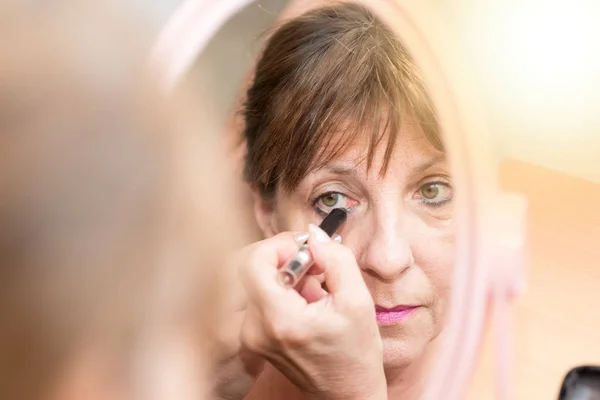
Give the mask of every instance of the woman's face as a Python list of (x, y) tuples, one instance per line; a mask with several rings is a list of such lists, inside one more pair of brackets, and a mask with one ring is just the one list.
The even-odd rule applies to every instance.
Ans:
[(310, 173), (292, 193), (279, 192), (270, 212), (267, 207), (256, 207), (266, 236), (289, 230), (304, 231), (309, 223), (317, 224), (334, 208), (342, 207), (349, 210), (349, 217), (339, 232), (345, 245), (353, 250), (377, 309), (377, 316), (384, 345), (384, 363), (387, 369), (401, 368), (410, 364), (422, 354), (426, 347), (443, 329), (445, 305), (449, 296), (450, 274), (453, 263), (453, 194), (451, 180), (443, 153), (433, 147), (416, 124), (406, 124), (400, 133), (386, 174), (380, 174), (386, 143), (380, 144), (371, 168), (367, 171), (366, 165), (367, 143), (358, 143), (341, 157), (333, 159), (321, 168)]

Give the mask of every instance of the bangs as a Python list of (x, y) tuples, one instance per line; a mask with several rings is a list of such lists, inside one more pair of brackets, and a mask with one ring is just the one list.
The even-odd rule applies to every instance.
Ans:
[[(386, 146), (378, 173), (382, 176), (387, 172), (398, 138), (402, 133), (403, 124), (409, 120), (417, 123), (428, 140), (436, 149), (443, 151), (436, 117), (425, 92), (401, 87), (402, 79), (394, 74), (394, 70), (389, 68), (385, 71), (378, 70), (378, 64), (374, 63), (369, 73), (351, 83), (344, 80), (324, 82), (322, 84), (326, 89), (317, 91), (303, 101), (301, 97), (297, 97), (288, 105), (282, 106), (282, 111), (292, 109), (294, 117), (289, 122), (296, 121), (296, 128), (288, 131), (290, 144), (283, 149), (282, 153), (285, 157), (282, 167), (275, 179), (283, 190), (288, 192), (293, 191), (308, 174), (325, 166), (333, 160), (341, 158), (353, 147), (358, 145), (364, 147), (364, 157), (357, 162), (365, 162), (367, 171), (372, 168), (377, 151), (381, 146)], [(347, 68), (357, 68), (351, 63), (341, 63)], [(337, 76), (349, 76), (347, 71)]]
[[(366, 168), (368, 172), (372, 167), (378, 147), (385, 145), (385, 151), (379, 173), (385, 175), (394, 150), (396, 141), (402, 125), (402, 119), (403, 113), (402, 109), (391, 107), (390, 102), (378, 100), (379, 101), (364, 101), (352, 110), (344, 110), (329, 124), (325, 124), (318, 131), (314, 132), (319, 150), (311, 161), (306, 174), (322, 168), (333, 160), (339, 159), (353, 147), (362, 145), (365, 149), (364, 156), (357, 160), (357, 164), (366, 162)], [(289, 186), (283, 185), (284, 190), (292, 190), (296, 186), (290, 182)], [(287, 182), (286, 176), (281, 176), (281, 183)]]
[(356, 4), (349, 3), (313, 11), (282, 25), (271, 37), (257, 65), (254, 80), (246, 95), (244, 139), (247, 147), (245, 173), (247, 181), (259, 188), (264, 197), (273, 197), (279, 188), (288, 192), (294, 190), (309, 173), (342, 156), (354, 145), (365, 143), (364, 159), (367, 169), (371, 169), (379, 146), (386, 145), (379, 173), (386, 174), (404, 119), (415, 121), (433, 146), (442, 151), (437, 120), (431, 101), (415, 65), (395, 34), (364, 7)]

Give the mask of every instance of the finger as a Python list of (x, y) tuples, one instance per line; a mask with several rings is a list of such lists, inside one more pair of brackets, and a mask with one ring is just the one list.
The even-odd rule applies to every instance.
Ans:
[(321, 285), (325, 283), (325, 277), (323, 272), (322, 274), (314, 275), (310, 275), (313, 276)]
[(314, 263), (313, 263), (306, 273), (308, 275), (315, 276), (319, 276), (324, 274), (324, 270), (320, 264)]
[(256, 259), (261, 260), (264, 268), (271, 268), (276, 270), (282, 266), (293, 257), (294, 257), (298, 250), (295, 237), (300, 233), (297, 232), (284, 232), (253, 244), (242, 251), (236, 260), (241, 269), (242, 273), (246, 272), (248, 264), (248, 259)]
[(309, 236), (309, 233), (307, 232), (301, 232), (294, 235), (294, 239), (299, 247), (304, 244), (308, 240)]
[(277, 251), (278, 259), (278, 268), (282, 266), (295, 256), (299, 249), (299, 246), (303, 244), (308, 240), (309, 234), (304, 232), (296, 232), (291, 231), (287, 232), (283, 232), (265, 240), (263, 242), (271, 242)]
[(322, 288), (321, 283), (315, 277), (311, 276), (305, 276), (297, 286), (296, 289), (299, 293), (309, 304), (320, 300), (328, 294)]
[(243, 322), (239, 334), (239, 339), (241, 347), (240, 352), (243, 351), (247, 353), (262, 355), (270, 349), (270, 345), (268, 339), (266, 338), (262, 324), (262, 316), (259, 310), (255, 306), (251, 306), (245, 311)]
[[(295, 235), (295, 240), (299, 247), (307, 243), (308, 239), (310, 235), (308, 232), (302, 232)], [(307, 275), (322, 275), (324, 271), (317, 265), (313, 265), (306, 272)], [(334, 235), (334, 240), (341, 242), (341, 236), (338, 235)]]
[(283, 287), (277, 280), (278, 269), (296, 254), (298, 248), (294, 239), (294, 233), (286, 232), (254, 244), (252, 249), (244, 254), (243, 259), (238, 260), (240, 267), (240, 273), (250, 301), (259, 307), (264, 312), (271, 314), (277, 314), (277, 310), (282, 308), (284, 303), (286, 308), (307, 304), (296, 291)]
[(270, 264), (276, 264), (278, 267), (282, 265), (294, 256), (298, 250), (298, 246), (294, 244), (307, 235), (302, 232), (287, 231), (289, 232), (283, 232), (271, 237), (252, 244), (252, 245), (247, 246), (234, 258), (238, 265), (243, 264), (241, 261), (246, 258), (250, 257), (250, 253), (263, 252), (265, 247), (269, 247), (268, 254), (262, 254)]
[(362, 277), (361, 273), (354, 256), (350, 249), (331, 240), (324, 231), (314, 225), (310, 225), (309, 228), (310, 235), (309, 242), (315, 264), (320, 265), (324, 270), (325, 280), (328, 290), (334, 297), (345, 296), (356, 296), (356, 300), (370, 298), (370, 295)]
[[(320, 282), (324, 284), (324, 270), (321, 264), (317, 263), (313, 263), (313, 264), (307, 272), (308, 275), (319, 276)], [(336, 243), (341, 243), (342, 239), (341, 235), (335, 234), (330, 238)]]

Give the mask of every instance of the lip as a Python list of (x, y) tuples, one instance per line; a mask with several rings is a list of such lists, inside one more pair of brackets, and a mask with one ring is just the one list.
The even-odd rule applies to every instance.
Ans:
[(413, 306), (401, 305), (391, 308), (387, 308), (379, 306), (376, 306), (376, 319), (378, 324), (383, 326), (394, 325), (404, 321), (407, 319), (418, 310), (419, 306)]

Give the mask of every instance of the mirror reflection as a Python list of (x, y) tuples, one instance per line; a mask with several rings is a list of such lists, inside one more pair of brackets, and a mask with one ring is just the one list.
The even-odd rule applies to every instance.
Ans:
[[(301, 1), (256, 41), (264, 41), (235, 109), (213, 105), (221, 114), (206, 117), (206, 109), (199, 107), (200, 117), (188, 115), (187, 95), (161, 97), (146, 81), (145, 49), (128, 45), (147, 40), (122, 41), (134, 32), (128, 20), (108, 35), (110, 11), (65, 2), (50, 23), (46, 13), (36, 24), (19, 20), (2, 38), (22, 37), (31, 25), (43, 27), (26, 41), (26, 48), (1, 47), (1, 122), (5, 132), (1, 139), (10, 156), (2, 158), (0, 246), (4, 275), (3, 324), (0, 346), (11, 357), (2, 366), (1, 398), (82, 399), (207, 399), (214, 386), (219, 399), (419, 399), (444, 332), (454, 258), (454, 187), (436, 111), (418, 67), (398, 36), (369, 9), (354, 2), (326, 5)], [(247, 199), (245, 203), (258, 237), (241, 250), (237, 240), (245, 234), (245, 222), (237, 216), (239, 197), (228, 188), (228, 167), (209, 136), (227, 112), (235, 112), (232, 136), (242, 146), (237, 164)], [(221, 82), (204, 81), (197, 94), (205, 102), (209, 92), (220, 92)], [(269, 26), (277, 16), (261, 5), (260, 12), (269, 14)], [(212, 368), (213, 355), (219, 356), (217, 368)]]
[[(362, 398), (381, 394), (400, 399), (418, 399), (428, 376), (444, 329), (454, 255), (454, 189), (435, 108), (416, 63), (395, 33), (368, 8), (352, 1), (331, 5), (319, 4), (280, 20), (261, 37), (265, 39), (235, 112), (232, 134), (242, 145), (238, 162), (248, 194), (247, 205), (260, 239), (243, 250), (245, 259), (238, 262), (248, 299), (244, 310), (229, 329), (241, 331), (241, 345), (233, 340), (220, 374), (219, 392), (238, 397), (249, 391), (247, 399), (273, 399), (317, 393)], [(312, 268), (292, 290), (280, 287), (269, 271), (256, 267), (270, 251), (279, 255), (275, 267), (286, 268), (292, 260), (302, 260), (297, 251), (307, 240)], [(348, 216), (324, 247), (318, 241), (320, 230), (315, 228), (335, 209), (343, 209)], [(220, 32), (208, 50), (217, 48)], [(374, 393), (362, 392), (380, 386)], [(202, 66), (211, 63), (201, 57)]]

